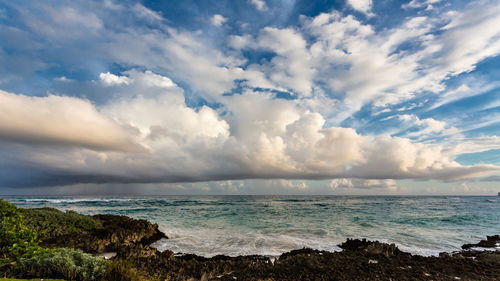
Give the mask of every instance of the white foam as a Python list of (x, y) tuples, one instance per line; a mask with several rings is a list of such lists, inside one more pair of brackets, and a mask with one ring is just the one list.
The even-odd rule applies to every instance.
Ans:
[(195, 254), (206, 257), (211, 257), (217, 255), (226, 255), (230, 256), (249, 255), (277, 256), (289, 251), (306, 247), (319, 250), (334, 251), (338, 251), (341, 249), (336, 245), (340, 243), (331, 239), (325, 239), (315, 240), (310, 238), (281, 234), (271, 235), (273, 234), (250, 233), (246, 234), (238, 233), (227, 233), (227, 231), (202, 230), (198, 231), (186, 231), (178, 230), (174, 232), (165, 232), (170, 239), (162, 239), (152, 244), (151, 246), (161, 251), (170, 250), (176, 253)]
[(57, 199), (39, 198), (36, 198), (32, 199), (22, 199), (26, 202), (44, 202), (56, 204), (65, 203), (71, 203), (92, 202), (125, 202), (130, 201), (133, 199), (112, 198), (107, 199), (99, 198), (89, 198), (69, 199)]

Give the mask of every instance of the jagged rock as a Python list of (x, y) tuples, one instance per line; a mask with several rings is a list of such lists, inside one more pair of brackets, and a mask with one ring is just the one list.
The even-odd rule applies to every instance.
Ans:
[[(476, 256), (477, 259), (481, 261), (495, 263), (500, 264), (500, 251), (483, 251)], [(500, 276), (499, 277), (500, 279)]]
[(82, 233), (62, 235), (43, 241), (43, 244), (48, 246), (78, 248), (91, 253), (116, 252), (121, 252), (128, 247), (137, 247), (137, 245), (144, 245), (149, 246), (149, 244), (162, 238), (168, 238), (158, 228), (158, 224), (153, 224), (145, 220), (137, 220), (125, 216), (103, 215), (97, 215), (92, 217), (100, 222), (101, 226), (88, 232)]
[(487, 238), (486, 240), (482, 240), (478, 243), (474, 244), (464, 244), (462, 247), (462, 249), (468, 249), (473, 247), (492, 248), (498, 247), (499, 246), (496, 246), (500, 244), (500, 235), (495, 235), (491, 236), (487, 236)]
[(391, 257), (398, 254), (402, 253), (395, 244), (389, 244), (383, 243), (376, 241), (370, 241), (365, 239), (361, 240), (357, 239), (347, 239), (347, 241), (339, 245), (339, 247), (347, 251), (359, 251), (365, 253), (369, 255), (382, 255), (386, 257)]

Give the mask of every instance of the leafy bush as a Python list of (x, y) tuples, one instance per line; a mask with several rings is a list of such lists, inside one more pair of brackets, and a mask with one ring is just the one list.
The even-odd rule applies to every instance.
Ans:
[(24, 278), (39, 278), (43, 277), (56, 278), (62, 278), (68, 280), (80, 280), (84, 281), (91, 280), (101, 280), (106, 270), (108, 261), (95, 257), (80, 250), (65, 248), (57, 248), (41, 254), (27, 258), (20, 258), (12, 270), (13, 276)]
[(21, 210), (9, 202), (5, 201), (0, 198), (0, 261), (2, 264), (10, 262), (21, 256), (30, 256), (42, 252), (43, 248), (39, 247), (37, 233), (26, 226), (24, 222), (24, 218), (21, 212)]
[(63, 212), (53, 208), (44, 208), (23, 209), (23, 212), (26, 219), (26, 224), (31, 228), (35, 230), (40, 234), (41, 238), (51, 238), (66, 234), (78, 233), (94, 229), (100, 226), (100, 222), (89, 216), (80, 214), (74, 211), (69, 211)]

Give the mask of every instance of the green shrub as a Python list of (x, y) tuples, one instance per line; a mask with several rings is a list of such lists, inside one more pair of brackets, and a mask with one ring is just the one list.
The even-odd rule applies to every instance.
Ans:
[(26, 219), (26, 225), (37, 231), (40, 235), (42, 239), (47, 238), (51, 238), (66, 234), (79, 233), (97, 228), (101, 225), (98, 221), (89, 216), (80, 214), (74, 211), (69, 211), (63, 212), (53, 208), (43, 208), (23, 209), (23, 213)]
[(62, 278), (68, 280), (80, 280), (84, 281), (91, 280), (100, 280), (105, 272), (108, 261), (95, 257), (80, 250), (65, 248), (57, 248), (44, 253), (27, 258), (20, 258), (12, 270), (14, 276), (22, 278)]
[(31, 256), (40, 253), (44, 249), (38, 246), (38, 240), (37, 233), (26, 226), (24, 222), (24, 218), (21, 212), (21, 210), (9, 202), (5, 201), (0, 198), (0, 263), (3, 264), (14, 261), (17, 257), (26, 256)]

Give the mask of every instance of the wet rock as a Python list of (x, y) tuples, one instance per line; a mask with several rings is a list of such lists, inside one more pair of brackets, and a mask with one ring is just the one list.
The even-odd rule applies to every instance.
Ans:
[(473, 247), (492, 248), (498, 247), (498, 246), (500, 243), (500, 235), (494, 235), (492, 236), (487, 236), (487, 238), (486, 240), (482, 240), (478, 243), (474, 244), (464, 244), (462, 247), (462, 249), (468, 249)]

